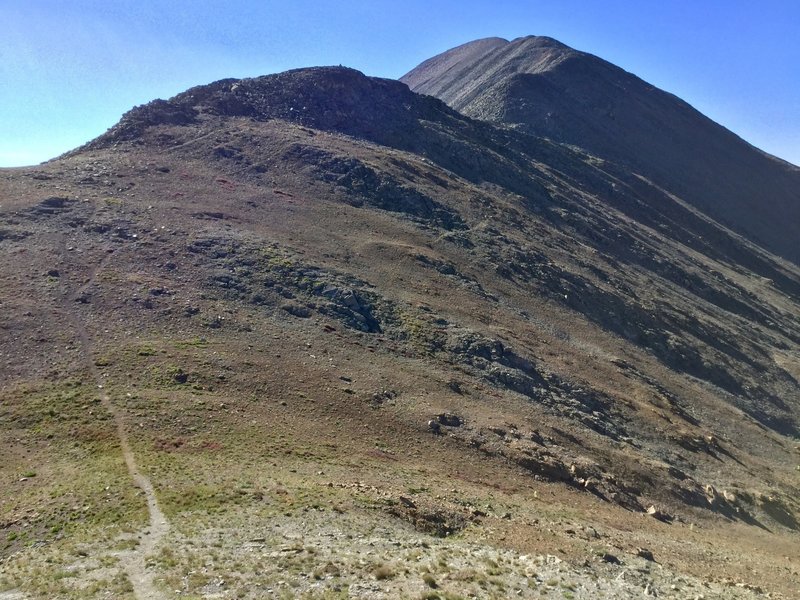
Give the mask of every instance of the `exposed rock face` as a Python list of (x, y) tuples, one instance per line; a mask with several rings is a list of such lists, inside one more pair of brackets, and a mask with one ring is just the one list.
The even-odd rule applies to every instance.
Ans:
[(529, 133), (581, 147), (598, 156), (623, 163), (727, 225), (797, 264), (800, 258), (800, 169), (758, 150), (703, 115), (682, 100), (597, 57), (570, 48), (550, 38), (530, 36), (508, 42), (494, 38), (471, 42), (428, 60), (401, 78), (413, 91), (438, 97), (460, 112), (475, 118), (511, 125)]

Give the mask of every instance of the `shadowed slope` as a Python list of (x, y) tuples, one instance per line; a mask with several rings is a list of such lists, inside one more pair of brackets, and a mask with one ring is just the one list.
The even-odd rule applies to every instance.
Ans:
[(475, 118), (512, 125), (528, 133), (579, 146), (598, 156), (629, 166), (716, 219), (776, 253), (797, 263), (800, 259), (797, 241), (800, 237), (800, 169), (756, 149), (676, 97), (599, 58), (571, 49), (549, 38), (533, 37), (520, 38), (506, 44), (475, 42), (471, 52), (453, 50), (427, 61), (401, 78), (414, 91), (439, 97), (457, 110)]

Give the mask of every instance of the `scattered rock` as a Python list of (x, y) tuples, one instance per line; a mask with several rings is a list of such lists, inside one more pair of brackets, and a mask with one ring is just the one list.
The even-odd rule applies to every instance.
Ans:
[(489, 426), (487, 429), (491, 432), (500, 437), (505, 437), (507, 433), (505, 429), (497, 426)]
[(405, 506), (409, 508), (416, 508), (416, 503), (411, 499), (405, 496), (399, 496), (399, 501)]
[(608, 553), (603, 553), (600, 558), (605, 562), (618, 565), (622, 563), (621, 562), (619, 558), (612, 554)]
[(281, 306), (281, 309), (290, 314), (296, 317), (301, 318), (310, 318), (312, 315), (312, 311), (308, 307), (295, 304), (288, 303)]
[(654, 518), (663, 522), (667, 523), (671, 522), (674, 518), (673, 516), (656, 508), (654, 505), (650, 505), (647, 509), (646, 513), (650, 516)]
[(440, 424), (444, 426), (451, 427), (459, 427), (463, 425), (463, 421), (462, 418), (455, 414), (449, 413), (442, 413), (436, 416), (436, 421)]
[(388, 390), (384, 389), (378, 391), (373, 394), (371, 399), (371, 403), (374, 407), (378, 407), (382, 406), (386, 404), (393, 404), (394, 399), (398, 396), (397, 392), (393, 390)]
[(448, 387), (454, 392), (460, 395), (465, 395), (466, 391), (462, 383), (457, 380), (453, 379), (448, 382)]
[(639, 548), (635, 551), (636, 555), (649, 561), (656, 562), (653, 554), (650, 550), (643, 548)]
[(173, 381), (180, 384), (184, 384), (188, 382), (189, 375), (180, 368), (176, 368), (171, 371), (171, 376)]
[(44, 214), (54, 214), (65, 210), (76, 203), (76, 201), (65, 197), (50, 197), (41, 201), (37, 206), (32, 209), (33, 213)]

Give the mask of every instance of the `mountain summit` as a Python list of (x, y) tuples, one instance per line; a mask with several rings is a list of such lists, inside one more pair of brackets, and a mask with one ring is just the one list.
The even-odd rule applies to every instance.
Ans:
[(309, 127), (387, 142), (389, 138), (401, 136), (412, 137), (415, 131), (407, 131), (420, 119), (437, 120), (458, 114), (441, 102), (410, 92), (406, 86), (395, 80), (366, 77), (356, 70), (344, 67), (313, 67), (293, 70), (277, 74), (245, 79), (227, 79), (192, 88), (168, 100), (156, 100), (128, 111), (116, 126), (89, 144), (90, 149), (122, 141), (136, 140), (150, 127), (161, 125), (190, 125), (200, 123), (204, 117), (237, 117), (265, 121), (276, 119), (289, 120)]
[(482, 120), (513, 126), (528, 133), (586, 149), (597, 156), (622, 163), (726, 225), (797, 264), (800, 259), (800, 168), (763, 153), (705, 116), (680, 99), (595, 56), (568, 47), (550, 38), (533, 36), (507, 41), (495, 37), (471, 42), (427, 60), (401, 78), (413, 91), (438, 97), (463, 114)]

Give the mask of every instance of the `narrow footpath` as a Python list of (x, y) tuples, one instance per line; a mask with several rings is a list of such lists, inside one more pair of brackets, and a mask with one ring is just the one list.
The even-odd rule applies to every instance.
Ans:
[[(129, 474), (135, 485), (141, 489), (145, 496), (149, 515), (149, 524), (136, 535), (140, 543), (133, 549), (119, 554), (120, 563), (127, 575), (133, 588), (136, 600), (159, 600), (164, 597), (155, 587), (153, 573), (146, 568), (146, 557), (152, 553), (169, 530), (169, 523), (160, 509), (155, 491), (149, 478), (140, 471), (129, 442), (122, 413), (116, 408), (106, 390), (104, 381), (95, 363), (91, 336), (82, 317), (76, 307), (81, 306), (77, 301), (92, 285), (113, 254), (107, 253), (102, 260), (92, 271), (87, 281), (73, 292), (64, 291), (62, 295), (62, 309), (72, 325), (78, 337), (82, 356), (98, 389), (102, 406), (112, 416), (115, 426), (118, 440)], [(66, 252), (66, 248), (62, 247), (62, 252)]]

